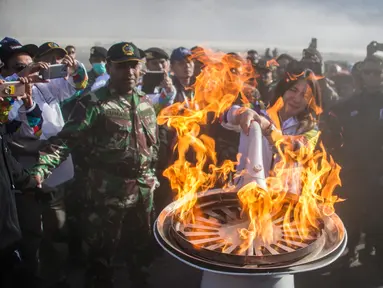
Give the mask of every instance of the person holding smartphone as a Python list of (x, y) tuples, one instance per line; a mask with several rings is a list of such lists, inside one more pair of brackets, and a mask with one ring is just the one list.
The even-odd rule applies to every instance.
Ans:
[[(48, 138), (57, 134), (65, 124), (62, 114), (60, 105), (77, 91), (86, 88), (88, 78), (84, 65), (67, 54), (66, 50), (53, 42), (43, 43), (35, 52), (33, 63), (29, 57), (30, 63), (25, 63), (26, 65), (19, 75), (25, 70), (32, 75), (36, 80), (40, 79), (39, 74), (44, 71), (50, 70), (55, 65), (62, 64), (69, 73), (59, 78), (51, 79), (45, 83), (34, 83), (32, 87), (32, 98), (40, 108), (42, 121), (41, 129), (36, 133), (31, 129), (25, 131), (26, 133), (14, 135), (11, 142), (18, 150), (18, 161), (26, 168), (33, 166), (36, 162), (40, 147)], [(21, 242), (24, 252), (24, 262), (30, 273), (43, 278), (44, 282), (55, 282), (54, 278), (60, 271), (47, 272), (46, 266), (53, 269), (58, 265), (49, 259), (59, 259), (59, 257), (47, 257), (55, 254), (53, 250), (44, 253), (40, 246), (43, 230), (46, 239), (51, 239), (47, 232), (60, 230), (65, 220), (65, 210), (60, 200), (65, 193), (65, 183), (74, 177), (74, 168), (71, 156), (54, 171), (46, 184), (52, 187), (60, 186), (59, 193), (56, 193), (54, 201), (42, 209), (41, 205), (32, 198), (20, 194), (17, 200), (20, 224), (24, 236)], [(15, 101), (8, 115), (17, 115), (18, 111), (22, 105), (19, 101)], [(57, 221), (45, 221), (45, 215), (49, 215)], [(44, 248), (50, 248), (54, 245), (43, 245)], [(43, 218), (44, 230), (41, 229), (42, 220)]]
[[(0, 255), (0, 287), (23, 287), (27, 285), (35, 287), (36, 282), (34, 266), (30, 264), (25, 247), (21, 244), (26, 232), (23, 220), (21, 216), (24, 211), (19, 202), (21, 197), (32, 199), (39, 204), (43, 198), (49, 201), (47, 197), (40, 193), (45, 191), (37, 189), (37, 183), (23, 168), (17, 161), (18, 151), (12, 145), (11, 138), (16, 136), (24, 131), (32, 128), (30, 123), (34, 122), (37, 128), (41, 129), (42, 120), (40, 107), (34, 103), (32, 99), (32, 77), (20, 77), (17, 81), (8, 82), (4, 79), (0, 79), (0, 151), (2, 151), (0, 156), (2, 165), (0, 169), (0, 211)], [(18, 100), (24, 103), (19, 110), (19, 118), (9, 122), (8, 115), (13, 103)], [(23, 193), (19, 190), (34, 189), (37, 194), (33, 193)], [(7, 95), (7, 88), (15, 92), (11, 95)], [(47, 193), (53, 192), (53, 190), (48, 191), (45, 189)]]
[[(11, 134), (15, 133), (29, 135), (37, 135), (41, 132), (42, 122), (41, 111), (38, 105), (33, 100), (31, 95), (27, 96), (23, 93), (19, 94), (15, 93), (15, 97), (0, 97), (0, 122), (5, 123), (6, 127), (7, 133)], [(23, 45), (15, 39), (8, 37), (6, 37), (0, 41), (0, 58), (4, 65), (1, 71), (1, 75), (0, 79), (4, 80), (4, 83), (18, 81), (21, 77), (24, 84), (28, 80), (24, 77), (28, 77), (41, 65), (46, 68), (48, 66), (41, 63), (34, 64), (32, 59), (36, 54), (38, 47), (32, 44)], [(23, 83), (13, 85), (17, 88), (23, 88)], [(19, 108), (13, 109), (14, 103)]]
[(156, 47), (152, 47), (144, 51), (146, 56), (146, 65), (147, 71), (143, 77), (142, 82), (141, 91), (145, 92), (152, 101), (154, 105), (157, 115), (160, 110), (169, 105), (173, 104), (176, 94), (176, 90), (173, 84), (173, 82), (169, 74), (170, 68), (169, 55), (165, 51), (161, 49)]

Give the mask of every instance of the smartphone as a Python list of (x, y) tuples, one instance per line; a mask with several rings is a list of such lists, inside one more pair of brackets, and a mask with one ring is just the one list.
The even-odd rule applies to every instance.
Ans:
[(0, 85), (0, 97), (16, 97), (23, 96), (25, 93), (25, 84), (22, 83), (18, 81), (14, 81), (12, 82), (7, 82), (2, 85)]
[(62, 78), (67, 77), (68, 73), (68, 69), (67, 65), (63, 64), (53, 64), (55, 65), (50, 65), (48, 69), (45, 69), (40, 72), (41, 77), (45, 80), (58, 78)]
[(153, 94), (156, 88), (156, 87), (160, 86), (161, 82), (164, 80), (165, 76), (165, 72), (161, 71), (147, 71), (143, 78), (142, 83), (143, 81), (142, 91), (147, 94)]

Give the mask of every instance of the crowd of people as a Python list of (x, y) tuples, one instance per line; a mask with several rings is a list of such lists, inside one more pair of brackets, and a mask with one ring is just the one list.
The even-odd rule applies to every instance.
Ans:
[[(85, 268), (85, 287), (113, 287), (115, 269), (122, 263), (128, 268), (130, 280), (135, 287), (147, 287), (148, 267), (160, 251), (153, 239), (152, 226), (156, 216), (174, 197), (168, 180), (162, 172), (175, 161), (174, 148), (176, 133), (169, 127), (157, 124), (157, 115), (165, 108), (176, 103), (183, 103), (187, 108), (194, 98), (194, 85), (209, 58), (209, 53), (203, 47), (175, 48), (170, 55), (158, 47), (142, 50), (129, 41), (112, 45), (109, 49), (97, 46), (91, 48), (89, 58), (92, 68), (89, 72), (76, 58), (76, 48), (70, 45), (64, 48), (53, 42), (48, 42), (38, 46), (31, 44), (23, 45), (16, 39), (7, 37), (0, 41), (1, 87), (12, 81), (19, 81), (25, 88), (25, 94), (10, 98), (1, 91), (0, 104), (0, 208), (0, 287), (70, 287), (66, 280), (69, 269), (80, 266)], [(301, 145), (316, 145), (319, 131), (326, 148), (342, 167), (342, 186), (335, 193), (348, 200), (336, 207), (349, 233), (348, 253), (339, 260), (348, 268), (365, 263), (383, 265), (382, 228), (379, 220), (381, 193), (383, 186), (383, 140), (380, 133), (383, 127), (383, 59), (375, 54), (378, 45), (375, 41), (368, 45), (366, 58), (350, 67), (335, 63), (324, 69), (324, 62), (314, 39), (303, 52), (301, 59), (269, 50), (263, 55), (252, 49), (246, 55), (227, 53), (224, 58), (253, 67), (255, 76), (247, 81), (244, 90), (228, 111), (221, 115), (220, 121), (207, 125), (206, 133), (215, 140), (218, 161), (235, 160), (241, 138), (233, 127), (246, 131), (251, 120), (258, 122), (265, 138), (271, 146), (284, 137), (294, 147)], [(56, 64), (67, 66), (67, 76), (53, 79), (42, 79), (41, 72)], [(282, 97), (284, 105), (275, 119), (263, 112), (274, 104)], [(365, 234), (365, 248), (362, 252), (357, 249), (362, 233)], [(65, 258), (57, 245), (64, 243), (69, 247)], [(240, 109), (242, 97), (248, 98), (247, 109)], [(312, 101), (323, 108), (321, 114), (311, 105)], [(269, 157), (268, 168), (273, 169), (272, 148)], [(308, 88), (312, 92), (311, 99), (306, 97)]]

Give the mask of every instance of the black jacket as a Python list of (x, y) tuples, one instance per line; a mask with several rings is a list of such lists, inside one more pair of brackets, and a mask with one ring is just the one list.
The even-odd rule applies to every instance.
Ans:
[[(341, 176), (344, 190), (361, 198), (370, 198), (365, 194), (369, 191), (382, 191), (383, 185), (383, 93), (378, 93), (371, 95), (365, 93), (351, 97), (343, 102), (336, 105), (330, 110), (333, 115), (332, 119), (327, 119), (326, 133), (331, 132), (327, 139), (326, 147), (336, 148), (331, 152), (335, 160), (342, 167)], [(377, 197), (370, 197), (376, 201)], [(344, 195), (347, 197), (351, 195)]]
[(16, 241), (20, 239), (21, 235), (17, 217), (17, 214), (14, 196), (14, 190), (21, 190), (36, 189), (36, 182), (21, 166), (12, 155), (7, 145), (7, 138), (8, 136), (5, 132), (5, 126), (0, 123), (0, 250), (1, 250), (11, 245)]

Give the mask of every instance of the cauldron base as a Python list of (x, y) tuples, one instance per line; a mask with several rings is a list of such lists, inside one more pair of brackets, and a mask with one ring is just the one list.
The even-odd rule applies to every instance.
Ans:
[(284, 275), (256, 276), (244, 276), (228, 275), (215, 273), (204, 271), (202, 279), (200, 288), (230, 288), (234, 287), (239, 288), (294, 288), (294, 275)]

